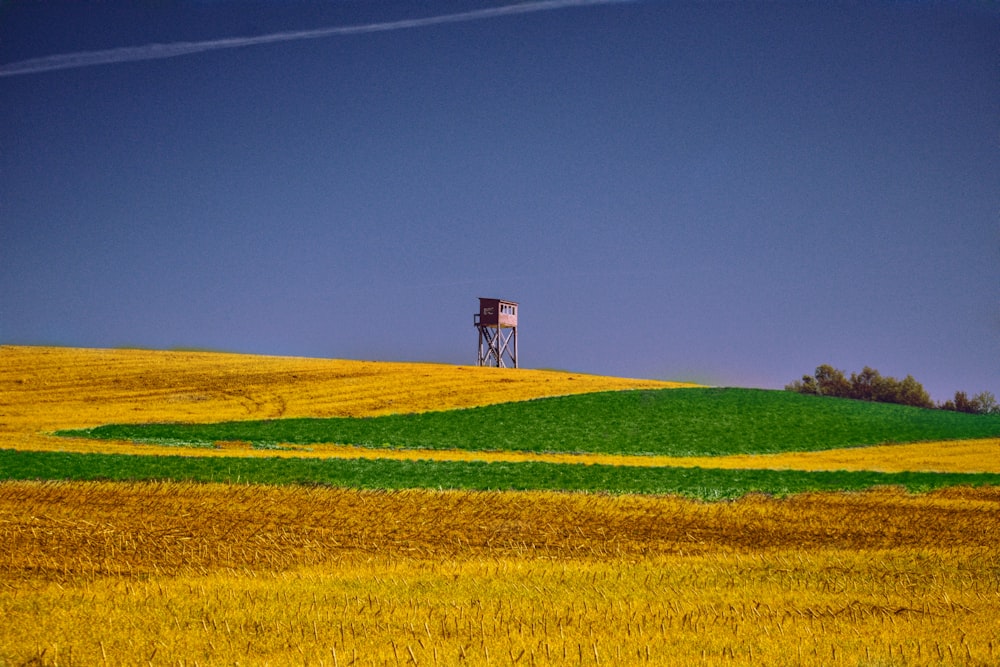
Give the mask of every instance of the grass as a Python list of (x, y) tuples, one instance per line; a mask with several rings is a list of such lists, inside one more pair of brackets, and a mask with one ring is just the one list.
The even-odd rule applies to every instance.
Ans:
[(732, 388), (688, 388), (684, 389), (616, 391), (541, 399), (459, 410), (362, 418), (308, 418), (224, 422), (212, 424), (140, 424), (103, 426), (85, 430), (59, 431), (58, 435), (194, 446), (203, 446), (222, 441), (249, 441), (256, 445), (334, 443), (373, 447), (432, 449), (499, 450), (693, 456), (794, 452), (891, 443), (1000, 436), (1000, 415), (978, 415), (805, 395), (791, 392)]
[(846, 471), (740, 470), (656, 467), (644, 468), (581, 464), (402, 461), (379, 459), (347, 459), (211, 458), (172, 456), (143, 456), (0, 450), (0, 477), (9, 480), (100, 480), (123, 481), (161, 480), (282, 485), (320, 485), (351, 488), (392, 490), (419, 488), (469, 490), (539, 490), (599, 492), (619, 494), (673, 494), (706, 500), (734, 499), (754, 492), (780, 496), (809, 491), (862, 490), (882, 486), (898, 486), (917, 493), (950, 486), (1000, 485), (1000, 474), (850, 472)]

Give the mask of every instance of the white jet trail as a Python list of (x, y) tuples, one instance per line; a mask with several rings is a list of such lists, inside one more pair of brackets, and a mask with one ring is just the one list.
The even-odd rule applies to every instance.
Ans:
[(553, 10), (577, 6), (619, 3), (624, 0), (539, 0), (451, 14), (366, 24), (281, 32), (258, 36), (226, 38), (195, 42), (156, 43), (139, 46), (53, 55), (0, 65), (0, 77), (5, 77), (108, 64), (168, 58), (214, 50), (237, 48), (272, 43), (408, 29), (442, 24), (473, 21), (509, 15)]

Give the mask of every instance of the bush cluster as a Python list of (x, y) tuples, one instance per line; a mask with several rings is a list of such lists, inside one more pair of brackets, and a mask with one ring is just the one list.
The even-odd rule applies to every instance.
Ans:
[(939, 405), (940, 409), (977, 414), (1000, 414), (1000, 405), (993, 394), (987, 391), (982, 392), (970, 398), (967, 396), (966, 392), (957, 391), (953, 399), (944, 402)]
[(800, 393), (906, 405), (927, 408), (933, 408), (978, 414), (1000, 414), (1000, 407), (992, 393), (986, 391), (969, 398), (965, 392), (956, 392), (954, 399), (935, 405), (922, 385), (909, 374), (902, 381), (890, 376), (883, 376), (876, 370), (867, 366), (859, 373), (852, 373), (848, 379), (842, 371), (825, 364), (817, 367), (813, 376), (805, 375), (801, 379), (788, 385), (784, 389)]

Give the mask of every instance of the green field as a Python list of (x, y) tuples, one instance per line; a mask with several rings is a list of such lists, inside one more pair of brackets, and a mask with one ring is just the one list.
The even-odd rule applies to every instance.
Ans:
[(333, 459), (149, 456), (0, 450), (0, 468), (4, 479), (145, 481), (162, 480), (287, 485), (315, 485), (386, 490), (416, 488), (476, 490), (546, 490), (641, 494), (675, 494), (707, 500), (732, 499), (754, 492), (780, 495), (811, 491), (860, 490), (881, 486), (898, 486), (915, 493), (951, 486), (1000, 485), (999, 474), (836, 472), (815, 472), (784, 470), (738, 470), (664, 467), (629, 467), (577, 464), (428, 461), (404, 461), (380, 459)]
[[(330, 443), (380, 448), (499, 450), (690, 456), (807, 451), (874, 444), (1000, 436), (1000, 416), (976, 415), (763, 390), (698, 388), (609, 392), (533, 400), (470, 409), (364, 418), (292, 419), (195, 424), (108, 425), (81, 431), (61, 431), (59, 435), (133, 441), (187, 447), (210, 447), (221, 441), (247, 441), (260, 448)], [(345, 459), (143, 456), (2, 451), (0, 468), (7, 479), (141, 480), (158, 479), (275, 484), (315, 484), (361, 488), (439, 488), (477, 490), (549, 490), (682, 495), (717, 501), (756, 492), (779, 495), (816, 490), (857, 490), (893, 484), (917, 493), (945, 486), (1000, 484), (998, 474), (827, 472), (651, 467), (543, 463), (464, 462)]]
[(364, 418), (296, 419), (227, 422), (212, 424), (156, 424), (110, 425), (79, 431), (60, 431), (58, 435), (188, 446), (209, 446), (218, 441), (248, 441), (259, 447), (293, 444), (337, 443), (361, 446), (423, 449), (508, 450), (531, 452), (590, 453), (689, 456), (778, 453), (881, 444), (1000, 436), (1000, 417), (797, 394), (793, 392), (730, 388), (696, 388), (608, 392), (532, 400), (470, 409)]

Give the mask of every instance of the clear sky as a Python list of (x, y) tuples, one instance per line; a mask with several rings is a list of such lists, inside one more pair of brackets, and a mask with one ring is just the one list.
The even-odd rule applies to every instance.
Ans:
[(1000, 8), (987, 2), (548, 2), (495, 11), (513, 0), (336, 0), (125, 2), (0, 2), (0, 343), (204, 348), (270, 354), (474, 364), (478, 343), (472, 319), (480, 296), (519, 301), (521, 366), (777, 389), (825, 362), (852, 373), (867, 365), (899, 378), (911, 373), (940, 402), (958, 391), (1000, 390)]

